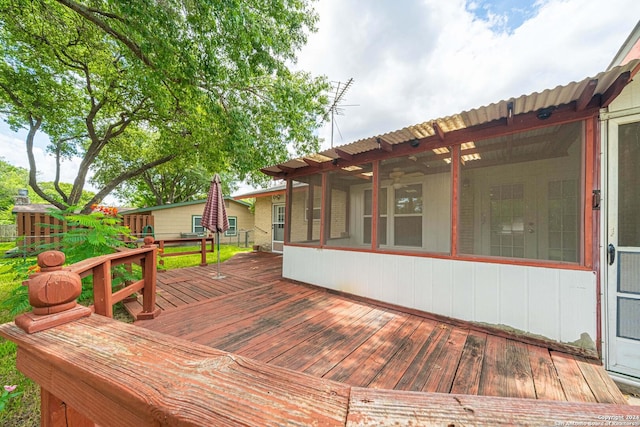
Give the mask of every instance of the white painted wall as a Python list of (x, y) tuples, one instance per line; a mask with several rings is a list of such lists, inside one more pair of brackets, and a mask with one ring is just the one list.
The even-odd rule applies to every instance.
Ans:
[(587, 333), (594, 341), (596, 337), (596, 278), (594, 272), (499, 264), (339, 250), (285, 246), (283, 260), (283, 276), (292, 279), (364, 297), (464, 320), (505, 325), (562, 342), (570, 342), (580, 339), (582, 333)]

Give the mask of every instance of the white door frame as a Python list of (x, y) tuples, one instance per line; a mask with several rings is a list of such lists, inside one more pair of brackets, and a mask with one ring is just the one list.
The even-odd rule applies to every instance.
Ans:
[[(603, 144), (601, 151), (602, 157), (602, 188), (606, 190), (602, 202), (602, 214), (601, 271), (602, 292), (603, 356), (604, 367), (611, 372), (612, 376), (616, 379), (640, 387), (640, 367), (630, 354), (635, 354), (640, 347), (640, 342), (617, 337), (617, 330), (618, 316), (617, 310), (618, 296), (618, 263), (621, 253), (627, 253), (640, 252), (640, 248), (630, 247), (619, 247), (618, 242), (618, 191), (618, 129), (620, 125), (636, 122), (640, 122), (640, 114), (621, 117), (609, 117), (607, 121), (602, 122), (601, 133)], [(614, 263), (609, 266), (608, 244), (613, 244), (616, 251)]]

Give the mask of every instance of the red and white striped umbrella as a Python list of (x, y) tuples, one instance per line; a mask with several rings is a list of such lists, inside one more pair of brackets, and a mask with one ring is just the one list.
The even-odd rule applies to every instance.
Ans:
[(211, 184), (201, 220), (201, 225), (213, 232), (223, 232), (229, 229), (229, 224), (221, 188), (221, 181), (219, 175), (216, 173), (212, 179)]
[(229, 229), (229, 224), (221, 188), (221, 181), (219, 175), (215, 174), (211, 182), (211, 184), (201, 221), (202, 226), (216, 233), (217, 253), (217, 275), (214, 279), (221, 279), (225, 277), (220, 275), (220, 242), (219, 233)]

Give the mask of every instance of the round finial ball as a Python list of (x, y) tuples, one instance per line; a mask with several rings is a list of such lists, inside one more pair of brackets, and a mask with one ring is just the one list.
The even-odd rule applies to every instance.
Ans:
[(50, 314), (58, 311), (56, 307), (75, 301), (80, 295), (82, 289), (81, 278), (78, 274), (67, 270), (60, 269), (52, 271), (40, 273), (33, 276), (28, 282), (28, 288), (29, 301), (35, 314)]
[(154, 243), (155, 239), (151, 236), (148, 236), (144, 237), (143, 241), (145, 245), (150, 245)]
[(56, 267), (60, 268), (64, 263), (66, 258), (64, 252), (51, 250), (38, 254), (37, 259), (37, 264), (43, 269), (51, 269)]

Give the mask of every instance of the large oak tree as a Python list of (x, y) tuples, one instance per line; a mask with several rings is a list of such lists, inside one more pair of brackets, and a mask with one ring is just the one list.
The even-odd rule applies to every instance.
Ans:
[[(0, 112), (13, 129), (27, 129), (26, 148), (30, 164), (29, 184), (39, 196), (61, 208), (78, 204), (91, 170), (99, 190), (84, 207), (97, 203), (123, 183), (168, 162), (203, 165), (207, 170), (231, 173), (240, 178), (259, 179), (255, 172), (262, 166), (279, 162), (291, 155), (316, 150), (318, 142), (314, 132), (325, 108), (326, 80), (290, 70), (296, 51), (306, 42), (306, 34), (313, 29), (317, 18), (307, 0), (77, 0), (0, 0)], [(33, 154), (34, 136), (43, 131), (49, 138), (49, 151), (57, 158), (59, 169), (63, 159), (77, 155), (82, 161), (71, 190), (66, 192), (55, 179), (59, 199), (44, 193), (37, 180), (38, 167)]]

